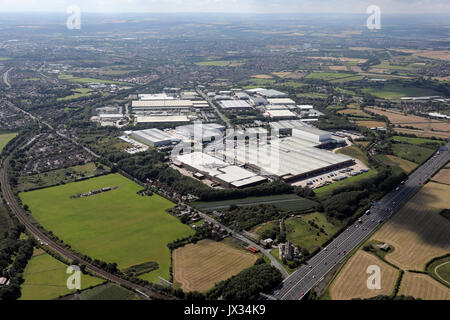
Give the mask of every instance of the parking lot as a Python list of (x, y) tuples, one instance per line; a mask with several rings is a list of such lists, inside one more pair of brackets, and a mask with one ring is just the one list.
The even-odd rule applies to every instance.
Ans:
[(292, 183), (293, 186), (307, 187), (313, 189), (325, 186), (333, 183), (339, 181), (347, 179), (350, 177), (360, 175), (370, 170), (358, 160), (355, 159), (355, 164), (346, 168), (342, 168), (322, 174), (310, 177), (303, 180)]

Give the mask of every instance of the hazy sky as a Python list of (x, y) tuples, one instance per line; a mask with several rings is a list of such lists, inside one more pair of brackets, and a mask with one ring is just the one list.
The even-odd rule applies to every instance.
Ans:
[(77, 5), (85, 12), (116, 13), (125, 12), (228, 12), (283, 13), (308, 13), (313, 12), (364, 13), (369, 5), (378, 5), (384, 13), (450, 13), (450, 0), (324, 0), (0, 0), (0, 12), (58, 12), (65, 13), (68, 6)]

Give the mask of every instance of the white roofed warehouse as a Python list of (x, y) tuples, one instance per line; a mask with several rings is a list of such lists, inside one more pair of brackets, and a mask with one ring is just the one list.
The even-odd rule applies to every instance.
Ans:
[(135, 131), (131, 133), (131, 137), (138, 141), (154, 147), (166, 146), (171, 144), (180, 142), (180, 139), (169, 134), (161, 130), (157, 129), (148, 129), (146, 130)]
[(201, 152), (195, 152), (190, 154), (180, 155), (176, 157), (175, 161), (179, 163), (185, 168), (195, 173), (200, 173), (212, 180), (221, 184), (222, 186), (230, 188), (243, 188), (257, 185), (264, 182), (267, 182), (267, 178), (258, 175), (241, 167), (229, 164), (217, 158)]

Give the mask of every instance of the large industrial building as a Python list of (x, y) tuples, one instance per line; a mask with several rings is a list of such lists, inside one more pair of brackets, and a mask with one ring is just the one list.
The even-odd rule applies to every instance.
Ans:
[(180, 139), (161, 130), (157, 129), (148, 129), (146, 130), (134, 131), (131, 133), (131, 137), (138, 141), (154, 147), (157, 147), (169, 145), (180, 142)]
[[(196, 125), (191, 125), (179, 126), (175, 128), (174, 132), (178, 135), (184, 138), (184, 140), (194, 140), (196, 134), (201, 134), (203, 142), (209, 142), (216, 138), (223, 136), (222, 132), (226, 130), (226, 127), (222, 125), (214, 123), (208, 123), (206, 124), (201, 124), (201, 128), (202, 132), (198, 133), (195, 132)], [(200, 125), (197, 125), (197, 128), (200, 128)]]
[(177, 156), (174, 162), (197, 174), (199, 173), (220, 184), (225, 187), (242, 188), (253, 186), (267, 181), (267, 179), (241, 167), (229, 164), (217, 158), (201, 152), (196, 152)]
[(229, 149), (220, 151), (225, 161), (238, 165), (245, 165), (258, 171), (263, 175), (267, 175), (274, 176), (282, 180), (287, 181), (304, 178), (323, 172), (330, 171), (337, 168), (352, 165), (355, 161), (347, 156), (319, 149), (315, 147), (316, 143), (306, 140), (293, 137), (276, 139), (268, 143), (262, 143), (254, 144), (249, 148), (245, 143), (241, 143), (234, 149)]
[(251, 110), (252, 108), (246, 101), (242, 100), (223, 100), (219, 102), (219, 104), (223, 110), (228, 111), (248, 110)]

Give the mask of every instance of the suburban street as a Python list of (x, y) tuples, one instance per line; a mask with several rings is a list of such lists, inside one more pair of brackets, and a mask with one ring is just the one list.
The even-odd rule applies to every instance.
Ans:
[(407, 181), (402, 185), (398, 191), (395, 190), (386, 195), (383, 199), (373, 205), (370, 209), (370, 214), (362, 216), (362, 222), (356, 222), (348, 228), (335, 239), (325, 248), (308, 261), (307, 264), (301, 267), (284, 280), (280, 287), (275, 290), (272, 294), (273, 298), (279, 300), (300, 300), (310, 290), (325, 277), (326, 274), (351, 251), (358, 246), (377, 230), (379, 226), (392, 216), (392, 215), (420, 189), (422, 185), (450, 160), (449, 142), (445, 147), (433, 156), (425, 163), (410, 175)]

